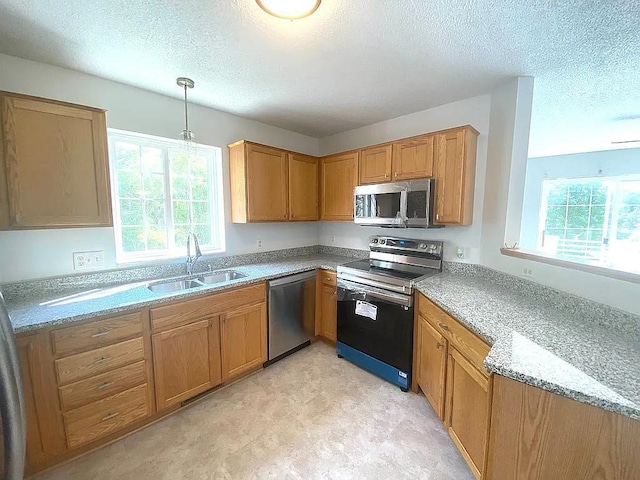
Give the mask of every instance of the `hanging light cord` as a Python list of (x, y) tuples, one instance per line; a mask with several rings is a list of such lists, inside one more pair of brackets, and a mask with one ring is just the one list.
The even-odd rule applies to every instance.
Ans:
[(187, 137), (189, 134), (188, 116), (187, 95), (187, 90), (188, 88), (186, 83), (185, 82), (184, 89), (184, 98), (185, 106), (184, 104), (185, 110), (185, 133)]

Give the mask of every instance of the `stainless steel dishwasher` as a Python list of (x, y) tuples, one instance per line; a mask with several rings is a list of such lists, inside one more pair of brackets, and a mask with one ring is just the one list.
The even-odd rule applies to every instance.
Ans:
[(268, 282), (269, 293), (268, 304), (268, 335), (269, 339), (268, 360), (265, 365), (269, 365), (294, 352), (310, 344), (315, 332), (315, 317), (316, 273), (314, 271), (285, 277)]

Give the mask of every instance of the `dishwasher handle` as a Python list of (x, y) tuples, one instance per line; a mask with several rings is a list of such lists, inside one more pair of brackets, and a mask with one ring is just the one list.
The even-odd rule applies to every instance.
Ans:
[(278, 287), (296, 283), (304, 282), (305, 281), (316, 277), (315, 269), (311, 271), (302, 273), (288, 276), (281, 278), (276, 279), (268, 282), (269, 289), (274, 287)]

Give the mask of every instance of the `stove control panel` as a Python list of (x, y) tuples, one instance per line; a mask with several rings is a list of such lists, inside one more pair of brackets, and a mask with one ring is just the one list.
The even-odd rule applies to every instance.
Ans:
[(369, 246), (371, 251), (392, 251), (399, 254), (405, 253), (408, 254), (424, 254), (436, 257), (442, 257), (443, 242), (439, 241), (434, 241), (383, 236), (371, 236)]

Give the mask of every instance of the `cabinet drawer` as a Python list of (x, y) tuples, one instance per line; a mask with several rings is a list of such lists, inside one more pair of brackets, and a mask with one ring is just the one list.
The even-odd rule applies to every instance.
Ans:
[(150, 310), (152, 328), (155, 332), (177, 327), (203, 318), (220, 314), (242, 306), (266, 301), (266, 288), (264, 282), (251, 286), (215, 294), (156, 308)]
[(135, 312), (130, 314), (105, 319), (76, 326), (55, 330), (51, 333), (54, 351), (57, 355), (61, 355), (94, 347), (98, 347), (121, 340), (125, 338), (142, 334), (142, 312)]
[(67, 410), (91, 403), (100, 399), (114, 394), (140, 384), (146, 382), (146, 368), (145, 361), (141, 361), (136, 363), (123, 367), (70, 384), (59, 388), (62, 409)]
[(421, 315), (438, 331), (448, 340), (477, 368), (485, 375), (489, 375), (485, 369), (483, 363), (491, 347), (459, 322), (454, 319), (422, 295), (418, 295), (418, 308)]
[(70, 411), (64, 414), (64, 418), (67, 435), (67, 442), (70, 448), (76, 447), (109, 434), (123, 428), (137, 420), (143, 418), (149, 414), (148, 390), (146, 383), (94, 403)]
[(336, 287), (337, 283), (336, 273), (331, 271), (325, 270), (321, 270), (320, 274), (322, 283), (326, 285), (332, 286)]
[(84, 378), (99, 374), (130, 363), (144, 359), (144, 349), (142, 336), (134, 339), (87, 352), (56, 360), (56, 371), (59, 384), (66, 384)]

